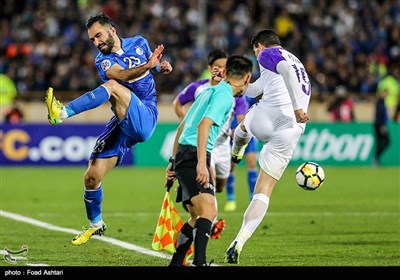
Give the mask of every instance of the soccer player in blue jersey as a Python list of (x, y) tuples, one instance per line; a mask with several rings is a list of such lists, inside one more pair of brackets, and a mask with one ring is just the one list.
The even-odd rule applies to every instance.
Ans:
[(259, 32), (252, 38), (251, 43), (260, 67), (260, 77), (248, 86), (245, 92), (245, 96), (256, 97), (262, 95), (256, 105), (251, 107), (244, 119), (235, 129), (232, 150), (232, 161), (238, 164), (243, 157), (247, 143), (253, 136), (264, 143), (259, 155), (258, 161), (260, 169), (253, 196), (244, 214), (241, 228), (225, 253), (225, 263), (239, 263), (239, 255), (244, 245), (255, 231), (265, 216), (273, 190), (291, 160), (295, 148), (306, 127), (306, 123), (309, 119), (307, 112), (311, 94), (311, 85), (305, 68), (301, 61), (293, 54), (281, 47), (278, 35), (273, 30), (267, 29)]
[(83, 199), (85, 204), (87, 217), (90, 222), (88, 227), (71, 241), (73, 245), (80, 245), (86, 243), (92, 235), (103, 235), (106, 229), (106, 225), (103, 220), (102, 213), (103, 188), (102, 183), (105, 176), (111, 169), (120, 164), (124, 156), (135, 144), (146, 141), (153, 133), (158, 119), (157, 100), (155, 84), (151, 70), (154, 68), (165, 74), (172, 72), (172, 67), (168, 61), (161, 61), (164, 46), (160, 45), (152, 52), (146, 39), (139, 35), (126, 38), (120, 38), (117, 33), (116, 27), (111, 18), (104, 14), (99, 14), (89, 18), (86, 24), (89, 38), (100, 51), (95, 59), (96, 66), (104, 84), (70, 102), (65, 106), (53, 96), (53, 88), (49, 88), (46, 94), (46, 102), (48, 110), (48, 119), (51, 124), (56, 125), (60, 124), (66, 119), (83, 112), (97, 107), (108, 101), (114, 114), (99, 137), (91, 154), (87, 169), (84, 175), (85, 190)]
[(234, 106), (234, 96), (241, 96), (251, 80), (252, 61), (242, 56), (229, 56), (226, 65), (226, 78), (214, 86), (209, 87), (196, 98), (178, 128), (175, 138), (172, 154), (175, 159), (175, 170), (171, 170), (171, 162), (166, 169), (167, 180), (178, 180), (180, 186), (179, 190), (183, 203), (189, 211), (190, 219), (183, 225), (179, 234), (175, 252), (170, 262), (170, 266), (183, 266), (184, 258), (192, 243), (194, 243), (194, 253), (193, 266), (207, 266), (206, 249), (211, 233), (212, 224), (218, 212), (215, 202), (214, 182), (210, 171), (211, 153), (214, 147), (221, 129), (228, 119)]

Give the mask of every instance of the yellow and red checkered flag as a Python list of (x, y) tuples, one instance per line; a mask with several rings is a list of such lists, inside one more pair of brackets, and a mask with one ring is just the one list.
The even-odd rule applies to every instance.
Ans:
[[(176, 253), (176, 245), (179, 233), (184, 223), (183, 222), (170, 196), (169, 190), (170, 190), (173, 184), (173, 181), (167, 181), (166, 184), (167, 191), (164, 197), (160, 213), (157, 224), (156, 230), (153, 237), (152, 247), (154, 250), (161, 251), (163, 250), (172, 253)], [(193, 244), (192, 244), (185, 257), (184, 265), (186, 265), (188, 260), (193, 253)], [(173, 158), (169, 158), (171, 163), (174, 168), (174, 162)]]
[(175, 253), (175, 241), (179, 232), (177, 229), (177, 224), (179, 228), (182, 227), (182, 222), (179, 216), (171, 213), (176, 213), (176, 209), (170, 197), (170, 193), (166, 192), (163, 202), (160, 214), (158, 220), (156, 230), (154, 234), (153, 241), (152, 245), (153, 249), (159, 251), (164, 250), (171, 253)]
[[(165, 195), (160, 213), (157, 224), (156, 230), (153, 237), (152, 248), (157, 251), (161, 251), (163, 250), (172, 253), (176, 253), (176, 245), (179, 233), (184, 223), (183, 222), (170, 196), (169, 190)], [(186, 255), (184, 264), (186, 265), (188, 260), (193, 253), (193, 243)]]

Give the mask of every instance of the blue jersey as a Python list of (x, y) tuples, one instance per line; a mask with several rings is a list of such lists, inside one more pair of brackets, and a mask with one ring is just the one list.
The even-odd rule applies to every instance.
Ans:
[[(137, 78), (126, 82), (118, 80), (119, 83), (129, 89), (132, 95), (131, 100), (124, 119), (120, 120), (115, 116), (111, 118), (105, 129), (99, 137), (90, 158), (107, 158), (117, 156), (118, 160), (117, 165), (121, 162), (123, 157), (129, 150), (133, 146), (137, 143), (143, 142), (150, 138), (155, 129), (158, 117), (156, 88), (152, 72), (148, 71)], [(134, 68), (146, 64), (152, 52), (146, 39), (139, 35), (127, 38), (121, 38), (121, 48), (117, 53), (104, 54), (99, 52), (95, 59), (95, 64), (101, 77), (104, 82), (110, 80), (106, 74), (107, 70), (115, 64), (119, 65), (125, 69)]]
[[(98, 54), (95, 59), (95, 63), (102, 80), (105, 82), (111, 79), (106, 76), (106, 71), (115, 64), (119, 64), (123, 69), (134, 68), (146, 64), (152, 53), (147, 40), (143, 37), (137, 34), (136, 36), (127, 38), (121, 38), (121, 50), (115, 53), (111, 53), (106, 55), (100, 52)], [(157, 99), (154, 79), (151, 71), (148, 71), (141, 76), (133, 80), (124, 82), (122, 81), (117, 81), (129, 89), (144, 103), (148, 106), (156, 108), (157, 106)]]

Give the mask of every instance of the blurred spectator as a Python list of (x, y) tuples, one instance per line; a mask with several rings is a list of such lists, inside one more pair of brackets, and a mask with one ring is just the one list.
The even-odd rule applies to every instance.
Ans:
[(13, 80), (5, 74), (0, 73), (0, 106), (10, 106), (13, 102), (17, 94), (17, 92), (15, 84)]
[(4, 116), (4, 123), (9, 124), (19, 124), (23, 122), (24, 116), (22, 111), (19, 106), (17, 102), (14, 102), (11, 108), (7, 110)]
[(384, 151), (386, 150), (390, 143), (390, 139), (388, 129), (389, 116), (387, 108), (385, 104), (385, 99), (388, 94), (388, 90), (382, 90), (377, 94), (375, 115), (374, 128), (376, 143), (376, 148), (374, 157), (373, 164), (377, 166), (381, 165), (381, 157)]
[[(394, 66), (388, 62), (400, 59), (400, 1), (386, 0), (321, 1), (315, 0), (302, 1), (226, 0), (215, 1), (159, 0), (120, 0), (60, 1), (19, 0), (16, 6), (14, 0), (1, 0), (0, 19), (0, 71), (12, 74), (18, 91), (23, 97), (26, 92), (43, 91), (51, 84), (58, 90), (71, 90), (88, 91), (101, 81), (91, 58), (91, 52), (97, 52), (92, 43), (78, 38), (87, 36), (84, 21), (90, 15), (105, 11), (114, 19), (123, 36), (134, 33), (142, 34), (155, 44), (162, 42), (167, 46), (166, 58), (174, 65), (174, 76), (157, 75), (156, 80), (159, 94), (175, 94), (189, 82), (198, 78), (207, 66), (201, 58), (212, 49), (223, 48), (229, 53), (246, 54), (249, 58), (255, 59), (247, 43), (251, 40), (250, 35), (268, 26), (276, 29), (283, 38), (282, 45), (299, 56), (299, 60), (306, 61), (306, 67), (310, 67), (310, 79), (313, 88), (322, 102), (341, 83), (351, 92), (361, 92), (365, 98), (375, 95), (377, 82)], [(37, 100), (42, 100), (42, 94), (38, 94)]]
[(391, 63), (392, 67), (388, 71), (386, 75), (379, 81), (377, 88), (377, 95), (379, 96), (384, 91), (386, 91), (385, 98), (385, 104), (389, 112), (390, 116), (394, 115), (394, 113), (398, 104), (400, 96), (400, 60)]
[(328, 110), (330, 113), (331, 121), (336, 122), (351, 122), (355, 120), (354, 111), (354, 103), (352, 98), (347, 91), (346, 87), (340, 84), (335, 91), (335, 95), (333, 100), (328, 105)]

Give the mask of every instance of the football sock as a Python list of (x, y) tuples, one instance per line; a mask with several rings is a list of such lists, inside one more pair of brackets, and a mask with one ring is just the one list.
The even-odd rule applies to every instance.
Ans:
[(252, 135), (248, 133), (243, 131), (240, 127), (241, 126), (237, 126), (234, 133), (234, 137), (232, 147), (232, 153), (235, 154), (239, 154), (243, 148), (244, 145), (248, 144), (252, 137)]
[(202, 266), (207, 263), (206, 262), (206, 252), (207, 244), (210, 238), (212, 222), (210, 220), (201, 217), (196, 220), (196, 222), (194, 230), (194, 255), (193, 264), (197, 266)]
[(267, 211), (269, 203), (269, 197), (263, 194), (259, 193), (254, 195), (253, 198), (245, 212), (243, 221), (242, 226), (240, 230), (235, 239), (238, 243), (237, 242), (240, 252), (245, 243), (252, 235), (264, 217)]
[(86, 209), (87, 217), (90, 221), (91, 225), (98, 224), (101, 220), (102, 222), (102, 212), (101, 210), (102, 206), (103, 192), (101, 184), (98, 189), (92, 190), (85, 190), (84, 195), (84, 200)]
[(90, 91), (70, 102), (65, 106), (68, 117), (72, 117), (74, 115), (97, 107), (109, 100), (110, 94), (109, 94), (107, 89), (102, 85), (91, 91)]
[(235, 189), (234, 191), (235, 184), (235, 174), (233, 173), (231, 173), (228, 178), (226, 188), (227, 200), (230, 201), (235, 201)]
[(170, 266), (181, 266), (183, 265), (186, 254), (190, 247), (193, 241), (193, 228), (186, 222), (182, 227), (180, 232), (178, 236), (178, 238), (176, 246), (176, 251), (173, 255), (170, 264)]
[(67, 118), (76, 114), (76, 113), (69, 105), (65, 105), (67, 106), (64, 106), (61, 112), (60, 117), (62, 120)]
[(255, 167), (255, 169), (249, 169), (248, 172), (247, 177), (249, 189), (249, 198), (251, 202), (253, 196), (254, 190), (258, 175), (258, 171)]

